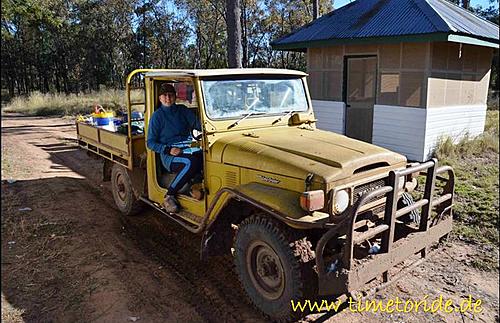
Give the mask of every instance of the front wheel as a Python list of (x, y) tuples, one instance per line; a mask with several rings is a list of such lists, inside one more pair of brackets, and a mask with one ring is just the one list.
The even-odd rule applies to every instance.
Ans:
[(118, 164), (114, 164), (112, 168), (111, 175), (111, 180), (113, 197), (116, 205), (120, 211), (126, 215), (134, 215), (138, 213), (142, 208), (143, 204), (135, 195), (133, 189), (132, 182), (126, 168)]
[(303, 314), (292, 310), (291, 301), (301, 301), (312, 294), (311, 286), (314, 286), (310, 270), (306, 270), (311, 267), (301, 262), (295, 257), (290, 245), (291, 239), (287, 235), (286, 227), (281, 227), (279, 223), (263, 216), (253, 216), (240, 223), (235, 242), (235, 266), (241, 282), (247, 294), (256, 307), (274, 320), (285, 321), (299, 318)]

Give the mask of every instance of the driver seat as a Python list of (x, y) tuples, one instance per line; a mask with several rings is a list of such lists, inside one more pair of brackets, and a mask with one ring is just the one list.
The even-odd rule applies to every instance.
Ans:
[[(156, 165), (157, 181), (161, 188), (167, 189), (174, 180), (177, 175), (177, 173), (168, 172), (165, 167), (164, 167), (159, 154), (155, 152)], [(188, 182), (179, 190), (179, 194), (189, 195), (190, 187), (190, 182)]]

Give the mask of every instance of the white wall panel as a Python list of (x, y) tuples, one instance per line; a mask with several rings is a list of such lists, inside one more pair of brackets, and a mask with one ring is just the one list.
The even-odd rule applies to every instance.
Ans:
[(318, 129), (335, 132), (341, 134), (345, 134), (344, 120), (345, 116), (345, 103), (343, 102), (332, 101), (312, 100), (313, 109), (315, 114), (315, 118), (318, 120), (316, 125)]
[(426, 110), (421, 108), (399, 107), (395, 106), (375, 105), (374, 109), (373, 128), (372, 143), (402, 154), (411, 160), (421, 160), (424, 154), (425, 138)]
[(456, 142), (467, 135), (473, 137), (483, 133), (486, 115), (486, 105), (460, 106), (425, 109), (406, 107), (375, 105), (374, 110), (373, 135), (372, 143), (384, 147), (407, 156), (411, 160), (423, 161), (430, 158), (434, 149), (441, 138), (449, 136)]
[(481, 134), (484, 130), (486, 114), (486, 105), (475, 105), (473, 106), (466, 106), (444, 107), (427, 109), (427, 120), (425, 142), (425, 158), (430, 158), (432, 153), (440, 139), (444, 137), (449, 137), (456, 143), (465, 136), (474, 137)]

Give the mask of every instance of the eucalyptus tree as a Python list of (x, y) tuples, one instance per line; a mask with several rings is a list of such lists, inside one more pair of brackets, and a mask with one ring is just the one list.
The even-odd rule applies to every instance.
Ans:
[(242, 68), (241, 45), (241, 9), (240, 0), (226, 0), (226, 15), (227, 37), (227, 47), (228, 63), (229, 67), (234, 68)]
[(12, 96), (15, 88), (19, 93), (28, 93), (34, 90), (49, 91), (50, 77), (51, 68), (54, 56), (54, 50), (55, 33), (62, 24), (62, 19), (57, 16), (57, 12), (52, 11), (51, 6), (58, 0), (32, 1), (21, 1), (11, 0), (2, 2), (2, 85), (6, 84)]
[(191, 38), (189, 42), (189, 48), (195, 51), (190, 51), (189, 64), (194, 68), (218, 68), (227, 66), (226, 43), (226, 27), (225, 4), (225, 0), (176, 0), (175, 4), (184, 14), (185, 19), (188, 23)]
[(168, 68), (179, 68), (188, 67), (188, 56), (186, 50), (190, 36), (189, 25), (183, 17), (168, 9), (169, 6), (164, 2), (160, 2), (151, 8), (152, 17), (150, 26), (151, 34), (150, 45), (151, 43), (151, 65), (155, 67)]

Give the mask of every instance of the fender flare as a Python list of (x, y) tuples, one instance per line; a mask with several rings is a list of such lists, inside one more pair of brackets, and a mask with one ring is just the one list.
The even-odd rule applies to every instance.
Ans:
[[(265, 185), (258, 183), (249, 183), (232, 188), (224, 188), (220, 189), (212, 202), (210, 207), (207, 211), (206, 217), (212, 219), (205, 228), (201, 242), (201, 259), (204, 260), (213, 254), (213, 250), (220, 252), (225, 248), (215, 248), (214, 245), (227, 243), (227, 231), (232, 233), (230, 225), (234, 222), (239, 222), (248, 215), (240, 216), (230, 212), (225, 212), (228, 208), (231, 202), (240, 202), (247, 203), (293, 228), (300, 229), (323, 228), (323, 224), (319, 223), (300, 221), (299, 218), (310, 214), (301, 208), (299, 204), (300, 193)], [(219, 233), (219, 237), (216, 237), (218, 233), (218, 229), (221, 229), (224, 234)]]

